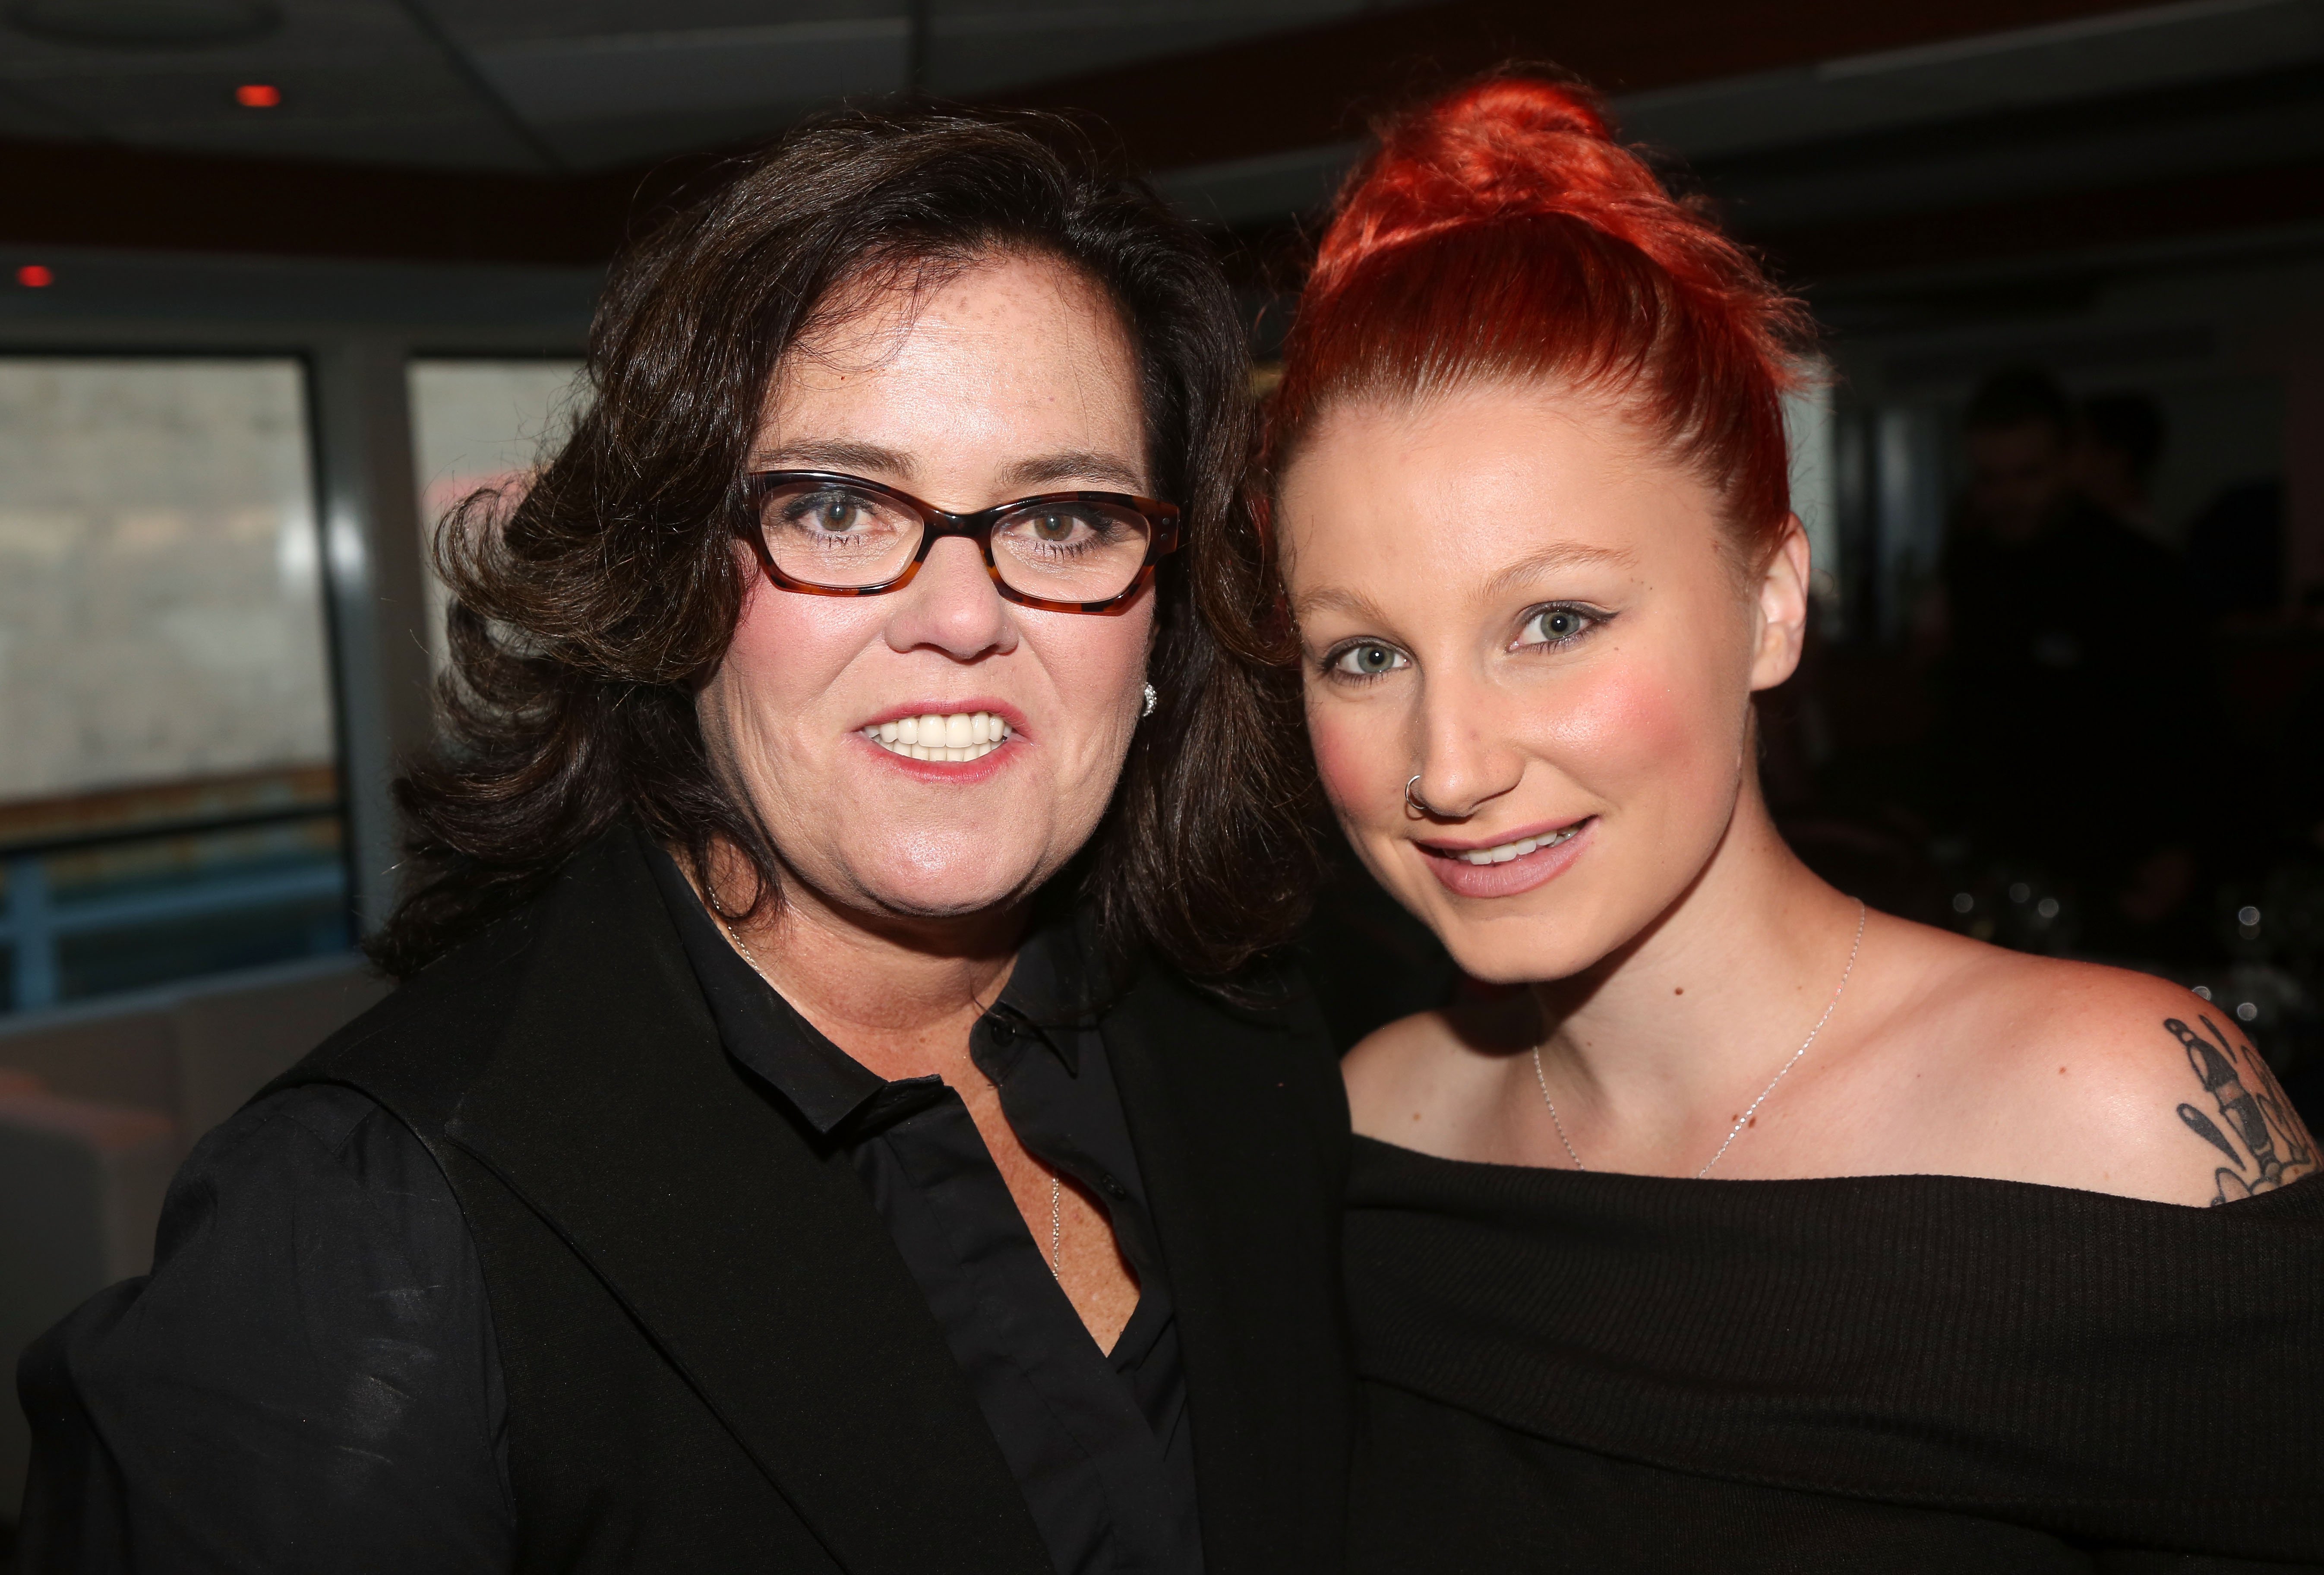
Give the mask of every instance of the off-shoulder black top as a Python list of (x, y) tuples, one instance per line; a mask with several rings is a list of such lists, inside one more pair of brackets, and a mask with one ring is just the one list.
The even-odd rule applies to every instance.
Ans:
[(1364, 1411), (1351, 1543), (1355, 1571), (2135, 1571), (2324, 1568), (2324, 1177), (2218, 1209), (2199, 1209), (2015, 1182), (1924, 1176), (1715, 1182), (1455, 1163), (1359, 1138), (1345, 1247)]

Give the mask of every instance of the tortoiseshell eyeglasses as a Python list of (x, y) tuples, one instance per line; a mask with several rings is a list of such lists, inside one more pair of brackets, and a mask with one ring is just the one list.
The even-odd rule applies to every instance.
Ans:
[(752, 474), (747, 481), (751, 508), (742, 529), (772, 582), (784, 589), (822, 595), (868, 596), (899, 590), (909, 583), (936, 541), (953, 535), (975, 541), (1001, 596), (1040, 610), (1097, 614), (1120, 612), (1150, 582), (1158, 561), (1178, 546), (1180, 511), (1172, 504), (1128, 495), (1087, 491), (1036, 495), (968, 514), (951, 514), (884, 485), (841, 473), (779, 469)]

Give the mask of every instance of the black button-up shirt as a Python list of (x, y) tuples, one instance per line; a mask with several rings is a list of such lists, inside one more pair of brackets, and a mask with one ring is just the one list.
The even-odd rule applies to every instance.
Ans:
[(972, 1059), (998, 1089), (1003, 1111), (1021, 1143), (1046, 1164), (1072, 1177), (1102, 1202), (1139, 1286), (1139, 1302), (1110, 1355), (1098, 1348), (1051, 1272), (1048, 1243), (1031, 1235), (960, 1096), (936, 1077), (887, 1081), (853, 1060), (806, 1021), (735, 952), (673, 861), (656, 850), (655, 874), (728, 1052), (788, 1103), (808, 1127), (847, 1154), (936, 1316), (1022, 1492), (1060, 1575), (1195, 1575), (1202, 1563), (1185, 1378), (1171, 1299), (1127, 1125), (1097, 1024), (1099, 1005), (1072, 925), (1057, 925), (1029, 937), (999, 999), (971, 1031)]
[[(419, 1137), (361, 1091), (318, 1082), (277, 1092), (250, 1106), (202, 1141), (173, 1184), (152, 1275), (116, 1285), (84, 1304), (28, 1357), (25, 1394), (51, 1423), (24, 1503), (42, 1567), (98, 1575), (271, 1569), (365, 1570), (383, 1575), (498, 1575), (516, 1562), (519, 1536), (509, 1471), (507, 1397), (479, 1255), (452, 1189)], [(729, 1052), (855, 1168), (946, 1337), (1060, 1575), (1194, 1575), (1202, 1567), (1184, 1376), (1171, 1295), (1104, 1047), (1085, 1001), (1070, 929), (1034, 935), (1001, 999), (973, 1031), (973, 1052), (1028, 1148), (1101, 1198), (1140, 1284), (1140, 1303), (1111, 1355), (1099, 1351), (1053, 1276), (957, 1095), (933, 1078), (885, 1083), (800, 1019), (724, 941), (674, 865), (656, 855), (659, 884)]]

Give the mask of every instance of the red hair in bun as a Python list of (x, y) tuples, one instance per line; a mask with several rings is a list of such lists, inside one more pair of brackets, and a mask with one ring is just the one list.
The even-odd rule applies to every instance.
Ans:
[(1420, 398), (1477, 379), (1545, 379), (1614, 396), (1720, 494), (1731, 526), (1756, 563), (1774, 544), (1789, 511), (1787, 449), (1781, 406), (1808, 319), (1711, 220), (1670, 196), (1651, 169), (1614, 139), (1602, 102), (1586, 88), (1503, 74), (1462, 88), (1387, 125), (1379, 149), (1344, 184), (1286, 342), (1285, 375), (1271, 404), (1268, 448), (1277, 473), (1320, 413), (1348, 397)]

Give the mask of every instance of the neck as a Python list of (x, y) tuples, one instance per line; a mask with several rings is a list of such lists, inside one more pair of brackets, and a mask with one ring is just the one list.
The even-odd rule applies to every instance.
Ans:
[[(968, 914), (932, 919), (872, 913), (844, 907), (794, 878), (775, 903), (749, 921), (722, 920), (759, 970), (792, 1006), (842, 1049), (879, 1074), (890, 1079), (935, 1074), (951, 1078), (966, 1060), (967, 1031), (1005, 986), (1029, 917), (1029, 904), (1020, 902)], [(718, 866), (741, 875), (742, 863), (729, 855)], [(734, 889), (750, 889), (745, 876), (730, 883)]]
[[(1643, 1153), (1700, 1163), (1704, 1135), (1723, 1132), (1793, 1055), (1833, 996), (1858, 921), (1858, 903), (1831, 888), (1803, 866), (1777, 835), (1754, 783), (1748, 783), (1713, 858), (1691, 886), (1641, 934), (1590, 971), (1534, 987), (1545, 1030), (1541, 1059), (1569, 1131), (1585, 1130)], [(1512, 1070), (1531, 1084), (1531, 1066)]]

